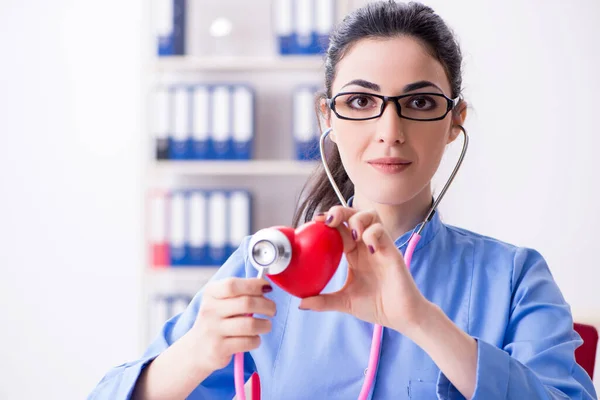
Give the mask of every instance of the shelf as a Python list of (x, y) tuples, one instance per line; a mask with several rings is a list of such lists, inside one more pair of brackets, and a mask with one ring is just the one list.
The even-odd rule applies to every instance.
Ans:
[(318, 163), (310, 161), (264, 160), (236, 161), (176, 161), (162, 160), (154, 162), (152, 166), (153, 172), (159, 175), (185, 175), (240, 176), (308, 176), (314, 171)]
[(148, 276), (159, 279), (162, 278), (197, 279), (202, 279), (206, 277), (211, 276), (219, 269), (219, 266), (178, 266), (176, 267), (170, 266), (168, 267), (151, 267), (146, 269), (145, 271)]
[(218, 270), (218, 266), (187, 266), (183, 267), (149, 268), (145, 269), (145, 274), (148, 284), (154, 289), (153, 292), (170, 292), (174, 290), (180, 292), (195, 292), (205, 285)]
[(321, 70), (325, 64), (321, 55), (314, 56), (284, 56), (262, 57), (206, 57), (184, 56), (176, 56), (164, 57), (156, 59), (154, 63), (155, 70), (162, 72), (205, 71), (266, 71), (289, 70), (301, 70), (305, 71), (316, 70)]

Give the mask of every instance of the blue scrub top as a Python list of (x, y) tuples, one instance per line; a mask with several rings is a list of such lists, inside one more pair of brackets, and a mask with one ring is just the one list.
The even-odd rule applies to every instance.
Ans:
[[(476, 388), (473, 399), (597, 399), (591, 379), (575, 361), (574, 351), (583, 341), (574, 330), (571, 313), (542, 256), (534, 250), (516, 247), (469, 231), (443, 224), (437, 212), (424, 230), (412, 260), (411, 271), (417, 285), (426, 298), (438, 305), (459, 327), (477, 339), (478, 347)], [(262, 337), (262, 345), (245, 356), (246, 377), (259, 371), (263, 400), (356, 399), (361, 389), (369, 356), (373, 325), (342, 313), (302, 311), (298, 309), (299, 301), (274, 285), (274, 291), (266, 295), (277, 304), (277, 315), (273, 318), (272, 331)], [(460, 399), (464, 398), (440, 371), (427, 354), (410, 340), (394, 330), (384, 329), (380, 362), (372, 395), (372, 399)], [(167, 321), (159, 334), (140, 359), (115, 367), (104, 376), (88, 398), (117, 400), (129, 398), (142, 369), (153, 359), (190, 329), (195, 321), (203, 295), (202, 289), (183, 313)], [(190, 395), (189, 399), (231, 399), (234, 395), (233, 360), (230, 365), (213, 373)], [(247, 249), (249, 236), (211, 279), (218, 280), (230, 277), (255, 277), (257, 273), (248, 260)], [(344, 285), (348, 265), (343, 258), (338, 269), (324, 292), (336, 291)], [(409, 232), (397, 239), (396, 244), (404, 254)]]

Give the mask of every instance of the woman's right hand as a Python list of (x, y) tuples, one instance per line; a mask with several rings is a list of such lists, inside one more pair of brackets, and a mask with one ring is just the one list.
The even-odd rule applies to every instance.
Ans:
[(265, 298), (264, 294), (272, 291), (272, 286), (265, 279), (251, 278), (228, 278), (207, 284), (196, 320), (191, 331), (200, 350), (203, 370), (215, 371), (221, 369), (230, 364), (233, 354), (246, 352), (259, 347), (261, 341), (259, 335), (269, 333), (272, 326), (270, 319), (258, 318), (251, 315), (258, 314), (273, 318), (276, 311), (276, 305), (272, 300)]

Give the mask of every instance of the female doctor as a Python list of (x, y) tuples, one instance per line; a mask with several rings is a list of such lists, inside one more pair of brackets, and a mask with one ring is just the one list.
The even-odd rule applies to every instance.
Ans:
[(318, 102), (335, 147), (328, 159), (332, 174), (350, 208), (342, 208), (323, 171), (294, 217), (295, 225), (316, 218), (339, 230), (343, 237), (345, 257), (322, 295), (301, 300), (260, 278), (248, 261), (248, 237), (184, 311), (165, 323), (159, 335), (140, 359), (111, 369), (92, 392), (90, 399), (230, 399), (235, 395), (232, 355), (244, 352), (246, 378), (256, 371), (260, 374), (263, 400), (357, 399), (366, 377), (374, 324), (383, 326), (380, 356), (369, 397), (375, 399), (596, 399), (591, 379), (575, 361), (574, 350), (583, 342), (573, 329), (571, 312), (541, 255), (534, 250), (516, 247), (488, 237), (444, 224), (436, 212), (423, 230), (408, 270), (403, 256), (407, 242), (432, 205), (431, 181), (446, 147), (462, 133), (467, 107), (461, 96), (461, 51), (449, 28), (431, 8), (415, 3), (406, 5), (387, 1), (370, 4), (346, 17), (331, 38), (326, 57), (325, 92)]

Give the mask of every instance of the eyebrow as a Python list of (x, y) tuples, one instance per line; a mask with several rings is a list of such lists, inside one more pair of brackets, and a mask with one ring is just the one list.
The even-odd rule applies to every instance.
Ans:
[[(432, 82), (426, 80), (423, 80), (408, 84), (402, 89), (404, 93), (428, 87), (432, 87), (436, 88), (443, 93), (442, 89), (438, 86)], [(347, 86), (352, 85), (356, 85), (378, 92), (382, 91), (378, 84), (361, 79), (354, 79), (342, 87), (342, 89)]]

